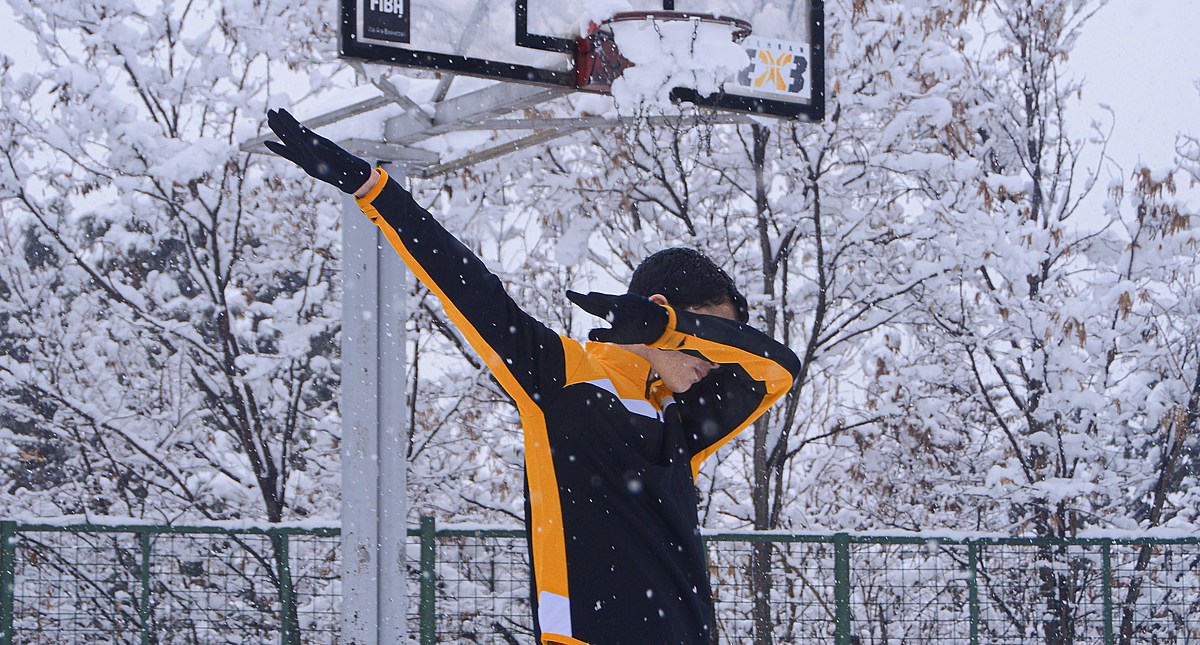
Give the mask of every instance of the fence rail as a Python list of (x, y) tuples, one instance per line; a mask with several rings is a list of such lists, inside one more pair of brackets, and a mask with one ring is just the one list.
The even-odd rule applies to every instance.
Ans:
[[(1200, 643), (1200, 537), (1123, 537), (1080, 539), (830, 534), (716, 533), (706, 535), (721, 642), (752, 643), (757, 631), (771, 630), (774, 642), (895, 643)], [(0, 523), (0, 645), (16, 643), (338, 643), (340, 626), (339, 531), (338, 527), (257, 527)], [(409, 531), (409, 576), (415, 599), (408, 617), (413, 643), (531, 643), (526, 534), (520, 529), (437, 527), (429, 517)]]

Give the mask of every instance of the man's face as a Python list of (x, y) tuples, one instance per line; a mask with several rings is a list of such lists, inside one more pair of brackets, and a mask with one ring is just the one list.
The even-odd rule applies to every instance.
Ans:
[[(717, 368), (716, 364), (681, 351), (675, 351), (654, 349), (648, 358), (652, 368), (659, 376), (666, 387), (675, 393), (684, 392), (705, 377), (711, 370)], [(737, 320), (737, 312), (731, 302), (715, 305), (688, 308), (687, 311), (699, 314), (717, 316), (731, 320)], [(654, 295), (651, 300), (662, 305), (668, 304), (664, 296)]]

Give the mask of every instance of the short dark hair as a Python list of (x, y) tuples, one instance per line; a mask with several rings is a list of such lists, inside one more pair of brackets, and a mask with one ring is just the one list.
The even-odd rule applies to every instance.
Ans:
[(662, 294), (673, 307), (684, 308), (719, 305), (726, 303), (733, 305), (739, 321), (745, 323), (748, 319), (748, 308), (747, 301), (728, 274), (707, 257), (693, 249), (681, 247), (659, 250), (643, 260), (635, 270), (628, 287), (628, 292), (648, 297), (657, 294)]

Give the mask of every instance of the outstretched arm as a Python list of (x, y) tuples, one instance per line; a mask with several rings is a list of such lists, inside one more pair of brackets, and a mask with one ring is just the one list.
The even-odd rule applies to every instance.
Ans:
[(270, 111), (267, 122), (283, 143), (267, 142), (267, 147), (302, 167), (309, 174), (355, 196), (361, 209), (376, 224), (412, 272), (442, 301), (445, 311), (526, 415), (560, 390), (564, 379), (564, 351), (561, 337), (521, 310), (506, 292), (500, 280), (488, 270), (482, 261), (413, 200), (412, 196), (381, 169), (372, 169), (369, 164), (303, 126), (284, 110)]
[(418, 279), (440, 299), (448, 315), (521, 408), (530, 403), (539, 406), (559, 391), (565, 380), (563, 339), (523, 311), (506, 292), (499, 278), (490, 272), (479, 258), (441, 226), (431, 214), (416, 203), (407, 191), (381, 171), (381, 178), (367, 194), (357, 200), (361, 209), (378, 227)]

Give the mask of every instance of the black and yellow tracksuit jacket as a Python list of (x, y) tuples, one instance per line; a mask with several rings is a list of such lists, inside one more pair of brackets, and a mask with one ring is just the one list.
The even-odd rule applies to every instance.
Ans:
[(517, 404), (524, 432), (527, 491), (527, 523), (532, 554), (535, 614), (541, 642), (574, 645), (692, 645), (714, 641), (713, 604), (697, 516), (698, 499), (694, 478), (702, 461), (761, 414), (791, 387), (800, 363), (792, 351), (750, 327), (720, 318), (671, 310), (671, 325), (653, 347), (697, 352), (720, 366), (684, 393), (671, 393), (652, 375), (647, 361), (617, 346), (600, 343), (581, 344), (552, 331), (520, 309), (485, 265), (411, 198), (407, 191), (386, 176), (357, 204), (380, 229), (416, 276), (442, 300), (445, 310)]

